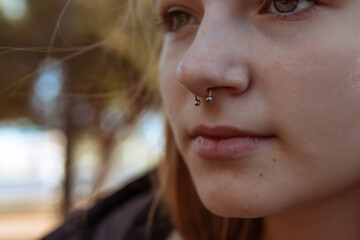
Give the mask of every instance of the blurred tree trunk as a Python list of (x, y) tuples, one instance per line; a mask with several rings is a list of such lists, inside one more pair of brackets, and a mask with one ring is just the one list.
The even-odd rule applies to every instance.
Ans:
[[(67, 218), (73, 205), (72, 201), (73, 201), (74, 172), (73, 166), (74, 162), (74, 158), (75, 140), (77, 132), (77, 128), (73, 120), (73, 113), (74, 99), (70, 97), (66, 97), (66, 102), (65, 106), (63, 110), (63, 131), (67, 139), (65, 160), (64, 169), (64, 173), (63, 186), (61, 205), (61, 211), (64, 218)], [(66, 78), (64, 92), (71, 92), (74, 87), (71, 82), (70, 78)]]
[[(71, 121), (71, 119), (67, 119), (66, 121), (66, 125), (64, 133), (65, 133), (67, 139), (66, 152), (64, 170), (63, 192), (62, 201), (61, 207), (63, 216), (67, 217), (70, 210), (72, 206), (72, 196), (73, 176), (72, 167), (73, 163), (73, 159), (74, 137), (74, 132), (73, 125)], [(72, 117), (68, 116), (66, 117), (71, 118)]]

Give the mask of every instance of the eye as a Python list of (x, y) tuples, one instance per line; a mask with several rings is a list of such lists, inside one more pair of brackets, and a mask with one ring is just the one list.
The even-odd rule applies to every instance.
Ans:
[(315, 1), (311, 0), (266, 0), (264, 5), (263, 12), (274, 14), (276, 14), (280, 16), (286, 16), (297, 15), (305, 12), (312, 9), (313, 7), (317, 5)]
[(196, 24), (198, 21), (195, 17), (191, 15), (191, 14), (181, 10), (174, 10), (172, 11), (170, 10), (162, 16), (161, 23), (166, 31), (169, 32), (174, 32), (188, 25), (192, 24)]

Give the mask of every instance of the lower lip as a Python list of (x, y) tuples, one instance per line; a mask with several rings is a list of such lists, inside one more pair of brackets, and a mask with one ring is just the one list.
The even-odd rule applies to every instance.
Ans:
[(247, 154), (254, 151), (259, 148), (272, 138), (268, 137), (242, 137), (220, 138), (215, 138), (200, 136), (195, 138), (194, 144), (196, 153), (203, 159), (231, 159), (238, 158)]

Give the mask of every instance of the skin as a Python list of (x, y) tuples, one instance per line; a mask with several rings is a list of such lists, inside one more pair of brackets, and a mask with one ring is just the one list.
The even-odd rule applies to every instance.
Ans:
[[(159, 82), (166, 115), (174, 134), (178, 148), (190, 172), (201, 201), (211, 211), (219, 216), (249, 218), (264, 217), (265, 229), (262, 239), (270, 240), (293, 239), (359, 239), (360, 211), (360, 72), (359, 67), (360, 33), (360, 0), (325, 0), (317, 4), (315, 11), (284, 17), (276, 17), (276, 13), (260, 11), (261, 1), (229, 0), (158, 0), (155, 7), (160, 15), (175, 9), (188, 13), (192, 20), (175, 31), (168, 31), (165, 35), (159, 70)], [(196, 152), (191, 131), (197, 125), (217, 126), (222, 125), (231, 126), (275, 137), (256, 150), (234, 159), (211, 160), (202, 158)], [(205, 103), (208, 88), (213, 88), (213, 103)], [(199, 96), (203, 103), (198, 108), (193, 105), (194, 95)]]

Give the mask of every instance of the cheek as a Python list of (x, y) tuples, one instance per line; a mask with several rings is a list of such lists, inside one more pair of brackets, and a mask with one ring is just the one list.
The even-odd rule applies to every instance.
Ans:
[(159, 87), (165, 112), (167, 117), (169, 118), (173, 117), (176, 113), (174, 110), (177, 103), (176, 99), (180, 98), (178, 91), (179, 85), (176, 80), (176, 70), (178, 62), (176, 58), (172, 57), (174, 55), (168, 54), (169, 50), (165, 47), (161, 55), (159, 65)]
[[(266, 60), (261, 61), (257, 78), (259, 79), (259, 89), (266, 100), (267, 108), (282, 145), (287, 155), (305, 166), (321, 167), (321, 163), (326, 162), (327, 166), (331, 165), (332, 170), (348, 165), (346, 169), (355, 174), (352, 170), (360, 167), (360, 151), (357, 146), (360, 141), (360, 96), (354, 89), (354, 85), (358, 84), (360, 78), (356, 73), (359, 49), (357, 44), (349, 44), (348, 34), (344, 33), (335, 39), (315, 38), (311, 40), (305, 40), (300, 44), (289, 45), (281, 50), (265, 56)], [(327, 171), (317, 173), (326, 175)], [(296, 51), (291, 50), (297, 45)], [(264, 72), (269, 74), (263, 76)]]
[(167, 119), (174, 134), (175, 140), (180, 147), (181, 138), (183, 140), (185, 132), (184, 127), (185, 122), (183, 120), (182, 116), (186, 116), (187, 112), (191, 111), (191, 107), (193, 107), (191, 95), (179, 84), (176, 78), (176, 71), (181, 55), (173, 49), (166, 48), (166, 45), (159, 61), (159, 86), (160, 92), (162, 99), (163, 108)]

